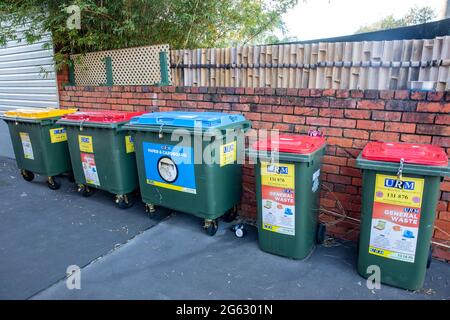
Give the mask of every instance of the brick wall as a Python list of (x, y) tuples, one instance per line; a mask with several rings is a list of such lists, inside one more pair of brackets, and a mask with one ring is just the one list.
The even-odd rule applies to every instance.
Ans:
[[(251, 120), (253, 129), (276, 129), (288, 133), (305, 134), (310, 129), (318, 129), (324, 132), (327, 138), (328, 146), (323, 167), (323, 179), (324, 189), (321, 196), (321, 207), (338, 213), (344, 210), (348, 216), (358, 219), (360, 215), (361, 203), (361, 171), (355, 167), (355, 158), (368, 141), (396, 141), (420, 143), (431, 143), (443, 147), (450, 155), (450, 92), (387, 91), (365, 90), (336, 90), (245, 88), (181, 87), (124, 86), (102, 87), (69, 87), (60, 90), (61, 106), (85, 109), (105, 109), (133, 111), (164, 111), (171, 110), (202, 111), (213, 110), (243, 114)], [(436, 214), (437, 218), (434, 241), (450, 245), (450, 179), (447, 178), (441, 185), (441, 194)], [(357, 240), (359, 223), (348, 219), (343, 220), (328, 214), (321, 214), (321, 220), (329, 222), (338, 222), (327, 227), (329, 234), (341, 238)], [(242, 215), (254, 218), (256, 213), (256, 204), (254, 190), (254, 175), (252, 166), (244, 165), (244, 192), (240, 209)], [(435, 256), (450, 260), (450, 249), (435, 245)]]

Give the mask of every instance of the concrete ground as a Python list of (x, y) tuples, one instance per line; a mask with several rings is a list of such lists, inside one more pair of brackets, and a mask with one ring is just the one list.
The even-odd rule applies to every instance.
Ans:
[[(367, 299), (450, 299), (450, 264), (434, 260), (428, 272), (424, 288), (415, 293), (383, 285), (380, 290), (370, 291), (365, 285), (365, 281), (355, 271), (356, 252), (354, 243), (337, 241), (329, 246), (319, 246), (307, 260), (296, 261), (268, 254), (258, 249), (256, 229), (251, 228), (245, 238), (239, 239), (228, 229), (230, 225), (222, 222), (216, 236), (210, 238), (200, 228), (200, 219), (180, 213), (159, 212), (155, 219), (149, 219), (140, 203), (128, 210), (119, 210), (113, 202), (110, 194), (99, 192), (90, 198), (84, 198), (76, 193), (72, 184), (62, 177), (63, 187), (57, 191), (48, 190), (42, 177), (38, 177), (31, 183), (25, 182), (18, 173), (14, 161), (0, 157), (0, 299), (7, 299)], [(81, 290), (67, 290), (65, 274), (69, 265), (81, 266)]]

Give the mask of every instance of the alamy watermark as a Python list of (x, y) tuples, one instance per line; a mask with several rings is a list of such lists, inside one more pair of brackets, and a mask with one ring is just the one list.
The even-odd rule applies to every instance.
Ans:
[(67, 275), (66, 284), (67, 289), (72, 290), (76, 289), (79, 290), (81, 289), (81, 270), (79, 266), (75, 265), (71, 265), (67, 267), (66, 272)]

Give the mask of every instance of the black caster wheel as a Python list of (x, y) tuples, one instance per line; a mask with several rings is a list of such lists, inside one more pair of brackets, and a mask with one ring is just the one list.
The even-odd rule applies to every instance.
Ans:
[(29, 182), (33, 181), (34, 177), (35, 177), (33, 172), (31, 172), (27, 170), (21, 170), (21, 174), (24, 180), (25, 180)]
[(247, 231), (244, 225), (245, 224), (236, 224), (231, 227), (231, 229), (235, 234), (236, 237), (241, 238), (242, 238), (246, 235)]
[(55, 190), (56, 190), (60, 189), (61, 185), (54, 177), (49, 177), (47, 181), (47, 185), (50, 189)]
[(225, 213), (222, 217), (223, 221), (229, 223), (235, 220), (237, 216), (237, 208), (235, 207)]
[(431, 245), (429, 251), (428, 255), (426, 268), (428, 268), (426, 269), (430, 268), (432, 261), (432, 257), (433, 249)]
[(326, 226), (324, 224), (320, 223), (319, 222), (317, 229), (316, 240), (317, 244), (323, 244), (325, 240), (326, 232)]
[(214, 236), (216, 233), (218, 229), (218, 219), (215, 219), (208, 222), (206, 227), (205, 228), (206, 233), (210, 236)]
[(80, 192), (83, 197), (88, 197), (92, 196), (95, 192), (95, 189), (89, 187), (84, 185), (79, 185), (78, 190), (79, 194)]
[(134, 198), (132, 195), (128, 194), (127, 195), (121, 196), (116, 198), (116, 203), (120, 209), (126, 209), (131, 208), (134, 204), (135, 203)]
[(69, 181), (69, 182), (74, 183), (75, 183), (75, 180), (73, 172), (69, 172), (67, 176), (67, 177)]

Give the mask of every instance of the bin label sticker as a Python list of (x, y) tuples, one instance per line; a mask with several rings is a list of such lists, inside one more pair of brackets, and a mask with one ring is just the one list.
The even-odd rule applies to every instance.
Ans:
[(320, 178), (320, 168), (313, 173), (312, 180), (312, 190), (314, 193), (319, 189), (320, 183), (319, 176)]
[(196, 194), (196, 186), (194, 164), (194, 155), (191, 147), (143, 142), (143, 150), (145, 167), (146, 179), (147, 184), (182, 192)]
[(424, 182), (424, 179), (416, 178), (404, 177), (400, 179), (396, 176), (377, 174), (376, 177), (370, 236), (369, 253), (386, 258), (407, 262), (414, 263), (420, 222)]
[(262, 227), (264, 230), (292, 236), (295, 236), (295, 164), (288, 164), (261, 162), (261, 180), (262, 184), (261, 189)]
[(62, 128), (56, 128), (50, 129), (50, 137), (51, 143), (58, 143), (62, 142), (67, 141), (67, 136), (66, 129), (61, 127)]
[(93, 145), (92, 136), (80, 135), (78, 137), (80, 151), (89, 153), (93, 153)]
[(229, 164), (233, 164), (236, 160), (237, 156), (236, 155), (236, 141), (233, 141), (233, 142), (221, 145), (220, 148), (220, 168)]
[(22, 132), (19, 133), (22, 144), (24, 154), (24, 158), (27, 159), (34, 160), (34, 155), (31, 141), (28, 133)]
[(83, 170), (86, 182), (88, 184), (99, 186), (100, 186), (100, 184), (97, 170), (95, 160), (94, 154), (85, 153), (81, 153), (81, 158)]
[(132, 136), (130, 135), (126, 136), (125, 135), (125, 139), (126, 153), (133, 153), (135, 151), (134, 146), (134, 140)]

